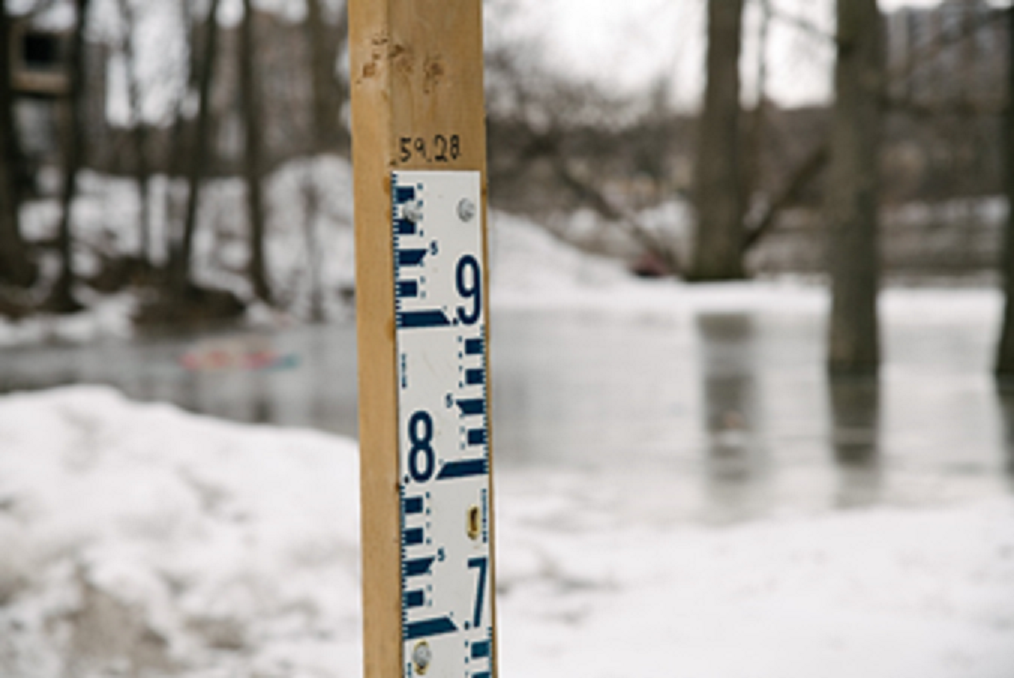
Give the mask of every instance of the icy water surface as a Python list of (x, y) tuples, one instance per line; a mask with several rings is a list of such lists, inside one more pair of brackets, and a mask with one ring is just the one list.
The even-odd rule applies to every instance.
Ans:
[[(886, 322), (885, 365), (880, 381), (828, 381), (823, 370), (823, 314), (796, 310), (789, 312), (751, 311), (672, 313), (653, 311), (536, 310), (499, 312), (492, 341), (494, 438), (499, 482), (536, 496), (565, 492), (587, 509), (573, 521), (625, 520), (722, 522), (875, 505), (930, 504), (1009, 493), (1014, 489), (1014, 395), (998, 394), (989, 373), (995, 321), (966, 314), (959, 321), (914, 315)], [(171, 401), (193, 411), (244, 421), (316, 427), (351, 436), (356, 434), (355, 326), (348, 323), (323, 327), (302, 327), (269, 335), (232, 334), (190, 339), (109, 341), (83, 347), (54, 347), (7, 350), (0, 354), (0, 391), (84, 382), (112, 384), (138, 399)], [(214, 353), (225, 356), (226, 369), (209, 369), (206, 359)]]

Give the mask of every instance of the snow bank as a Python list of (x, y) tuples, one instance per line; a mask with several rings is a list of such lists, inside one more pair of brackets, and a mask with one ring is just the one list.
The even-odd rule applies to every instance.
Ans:
[(104, 671), (164, 670), (171, 675), (257, 675), (356, 675), (357, 669), (320, 674), (323, 668), (358, 665), (358, 501), (355, 447), (350, 442), (318, 434), (234, 426), (180, 413), (169, 406), (132, 404), (106, 388), (76, 388), (41, 395), (6, 398), (0, 406), (0, 602), (0, 676), (108, 675)]
[[(132, 404), (106, 388), (75, 388), (0, 400), (0, 675), (21, 678), (95, 677), (112, 675), (353, 677), (360, 675), (356, 456), (353, 442), (320, 434), (227, 424), (182, 413), (168, 406)], [(498, 559), (501, 669), (504, 676), (606, 678), (648, 675), (754, 678), (848, 677), (883, 678), (1008, 678), (1014, 665), (1014, 499), (923, 511), (871, 510), (718, 529), (627, 520), (592, 510), (571, 492), (546, 492), (521, 470), (499, 476)]]

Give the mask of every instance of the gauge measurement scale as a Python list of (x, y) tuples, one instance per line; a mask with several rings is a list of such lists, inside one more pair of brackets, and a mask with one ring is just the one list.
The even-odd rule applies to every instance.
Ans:
[(490, 525), (490, 458), (487, 387), (484, 254), (480, 173), (468, 171), (395, 171), (391, 178), (397, 366), (401, 521), (401, 592), (403, 677), (431, 675), (438, 678), (489, 678), (494, 675)]

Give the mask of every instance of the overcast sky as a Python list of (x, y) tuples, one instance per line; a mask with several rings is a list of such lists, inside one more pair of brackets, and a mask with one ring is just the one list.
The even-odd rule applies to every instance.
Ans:
[[(668, 79), (679, 102), (693, 105), (701, 90), (705, 0), (516, 0), (520, 7), (511, 18), (511, 30), (541, 39), (551, 60), (561, 70), (604, 82), (611, 87), (634, 89), (645, 86), (661, 77)], [(768, 54), (770, 69), (769, 95), (786, 104), (795, 104), (828, 98), (830, 94), (830, 71), (833, 61), (833, 53), (827, 41), (777, 23), (772, 29)], [(774, 0), (774, 5), (784, 12), (804, 18), (828, 32), (832, 31), (834, 0)], [(755, 10), (747, 12), (743, 66), (745, 87), (749, 92), (756, 80), (752, 75), (757, 55), (756, 28), (758, 24)], [(939, 4), (939, 0), (880, 0), (883, 11), (891, 11), (903, 6), (923, 6)]]
[[(635, 93), (664, 77), (677, 104), (692, 108), (698, 103), (703, 81), (704, 19), (706, 0), (487, 0), (487, 35), (493, 40), (502, 35), (539, 41), (550, 64), (561, 72), (596, 81), (609, 88)], [(829, 40), (776, 22), (771, 30), (768, 49), (769, 74), (767, 94), (786, 106), (830, 99), (833, 52)], [(167, 25), (178, 23), (175, 2), (137, 2), (143, 8), (139, 48), (145, 53), (141, 70), (148, 89), (146, 104), (149, 119), (165, 118), (178, 85), (179, 65), (186, 59), (181, 40), (165, 31)], [(831, 35), (834, 0), (771, 0), (780, 12), (804, 19)], [(755, 2), (747, 2), (743, 63), (745, 99), (753, 98), (758, 51), (757, 30), (759, 14)], [(126, 115), (122, 72), (112, 72), (111, 113), (118, 118)], [(295, 0), (257, 0), (258, 6), (271, 6), (298, 21), (304, 4)], [(939, 0), (879, 0), (884, 12), (903, 6), (939, 4)], [(241, 0), (223, 0), (221, 19), (234, 23), (241, 11)], [(96, 0), (103, 16), (116, 17), (113, 0)], [(98, 21), (108, 30), (117, 24)]]

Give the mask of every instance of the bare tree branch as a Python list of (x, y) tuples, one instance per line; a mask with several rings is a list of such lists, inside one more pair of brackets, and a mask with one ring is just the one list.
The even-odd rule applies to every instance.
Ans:
[(761, 217), (757, 220), (756, 224), (749, 228), (744, 242), (744, 252), (751, 250), (775, 225), (777, 217), (788, 207), (795, 202), (810, 183), (825, 167), (829, 159), (829, 148), (826, 141), (814, 148), (799, 165), (778, 194), (770, 201)]

